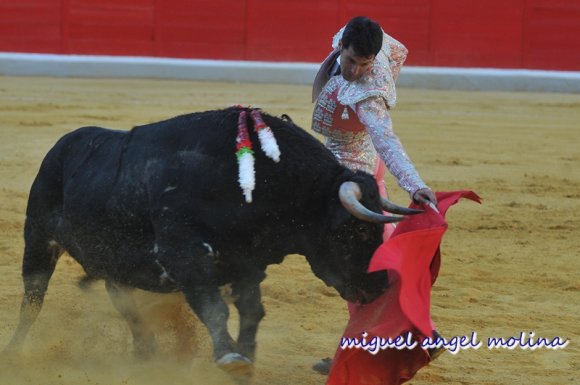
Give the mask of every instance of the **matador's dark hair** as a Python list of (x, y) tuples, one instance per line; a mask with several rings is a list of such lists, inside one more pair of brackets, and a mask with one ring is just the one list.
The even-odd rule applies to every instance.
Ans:
[(350, 20), (345, 27), (342, 37), (342, 48), (347, 49), (352, 45), (354, 52), (357, 56), (365, 57), (376, 56), (382, 47), (383, 33), (379, 24), (367, 17), (359, 16)]

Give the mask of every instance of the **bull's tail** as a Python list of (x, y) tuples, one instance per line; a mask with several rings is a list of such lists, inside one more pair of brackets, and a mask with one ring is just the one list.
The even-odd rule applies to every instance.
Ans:
[(43, 302), (47, 289), (49, 281), (54, 271), (57, 261), (63, 250), (58, 244), (34, 233), (27, 232), (25, 239), (26, 243), (25, 248), (22, 274), (24, 286), (24, 294), (21, 305), (19, 323), (13, 336), (6, 349), (9, 351), (16, 352), (20, 350), (23, 344), (25, 338), (38, 315), (42, 307)]
[(31, 189), (29, 197), (24, 233), (25, 247), (22, 266), (22, 275), (24, 286), (24, 294), (21, 305), (19, 322), (14, 335), (6, 350), (19, 351), (27, 334), (37, 317), (41, 309), (49, 281), (54, 271), (58, 259), (64, 250), (55, 240), (55, 230), (58, 219), (57, 213), (62, 212), (62, 181), (59, 176), (62, 172), (60, 164), (60, 150), (56, 145), (45, 158)]

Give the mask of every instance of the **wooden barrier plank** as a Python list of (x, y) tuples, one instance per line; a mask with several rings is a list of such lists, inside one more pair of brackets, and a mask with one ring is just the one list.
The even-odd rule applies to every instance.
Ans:
[(66, 18), (67, 22), (67, 37), (66, 47), (67, 53), (88, 54), (123, 55), (154, 55), (154, 41), (153, 24), (155, 8), (153, 0), (132, 0), (120, 2), (109, 0), (101, 0), (97, 2), (86, 0), (69, 0)]
[(295, 0), (289, 5), (288, 1), (280, 0), (253, 0), (248, 2), (247, 47), (245, 59), (252, 60), (287, 61), (300, 61), (321, 62), (330, 49), (332, 34), (336, 32), (340, 26), (338, 22), (338, 6), (335, 0), (324, 0), (313, 2), (309, 0)]
[(522, 56), (525, 67), (530, 68), (538, 68), (560, 70), (580, 70), (580, 2), (576, 1), (550, 0), (528, 0), (524, 27), (525, 37)]
[(0, 50), (18, 52), (36, 52), (43, 53), (60, 52), (61, 26), (60, 0), (3, 0), (0, 5)]
[(156, 54), (162, 56), (192, 58), (240, 59), (244, 57), (246, 25), (246, 9), (245, 2), (234, 0), (199, 0), (195, 1), (181, 0), (174, 0), (171, 6), (157, 6), (154, 29), (156, 38)]
[(487, 0), (483, 2), (467, 2), (460, 0), (442, 0), (433, 2), (432, 29), (432, 44), (434, 55), (430, 64), (439, 66), (517, 68), (521, 66), (523, 11), (524, 0)]

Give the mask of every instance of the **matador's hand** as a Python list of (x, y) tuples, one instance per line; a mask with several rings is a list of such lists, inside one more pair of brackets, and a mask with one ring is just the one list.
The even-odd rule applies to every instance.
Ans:
[(431, 202), (436, 205), (437, 203), (437, 199), (434, 193), (431, 189), (427, 188), (423, 188), (418, 190), (413, 194), (412, 198), (416, 203), (421, 204), (426, 204), (429, 202)]

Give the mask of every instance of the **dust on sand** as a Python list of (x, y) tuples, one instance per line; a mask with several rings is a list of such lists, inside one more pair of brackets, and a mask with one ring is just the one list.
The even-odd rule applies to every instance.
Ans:
[[(445, 355), (417, 374), (410, 384), (574, 384), (580, 374), (578, 339), (580, 335), (580, 283), (578, 279), (580, 240), (580, 95), (516, 93), (455, 92), (401, 89), (398, 106), (392, 113), (396, 130), (424, 179), (436, 190), (473, 189), (485, 199), (482, 206), (464, 201), (448, 213), (449, 230), (444, 238), (442, 271), (433, 291), (432, 313), (441, 333), (447, 337), (477, 334), (484, 347)], [(312, 106), (308, 101), (310, 89), (304, 86), (210, 83), (186, 81), (30, 78), (0, 77), (0, 198), (0, 347), (6, 346), (16, 325), (22, 292), (20, 264), (23, 249), (22, 232), (27, 193), (44, 155), (60, 136), (82, 125), (98, 125), (123, 129), (185, 113), (240, 104), (258, 106), (273, 114), (289, 114), (300, 126), (309, 129)], [(101, 281), (83, 292), (76, 284), (83, 271), (69, 256), (63, 256), (51, 281), (44, 308), (28, 337), (22, 357), (0, 357), (0, 384), (192, 384), (233, 384), (226, 374), (212, 366), (208, 338), (179, 297), (138, 293), (138, 299), (159, 332), (160, 358), (143, 363), (132, 358), (130, 331), (109, 302)], [(347, 319), (344, 301), (312, 275), (302, 256), (289, 256), (282, 265), (270, 267), (262, 290), (267, 313), (259, 332), (255, 384), (323, 384), (325, 379), (309, 369), (315, 360), (332, 355)], [(522, 331), (551, 339), (558, 336), (571, 341), (565, 350), (486, 349), (486, 338), (518, 336)], [(175, 337), (175, 319), (187, 320), (181, 327), (196, 332), (197, 355), (188, 360), (190, 341)], [(409, 201), (390, 176), (391, 197), (402, 205)], [(230, 323), (235, 331), (235, 316)]]

